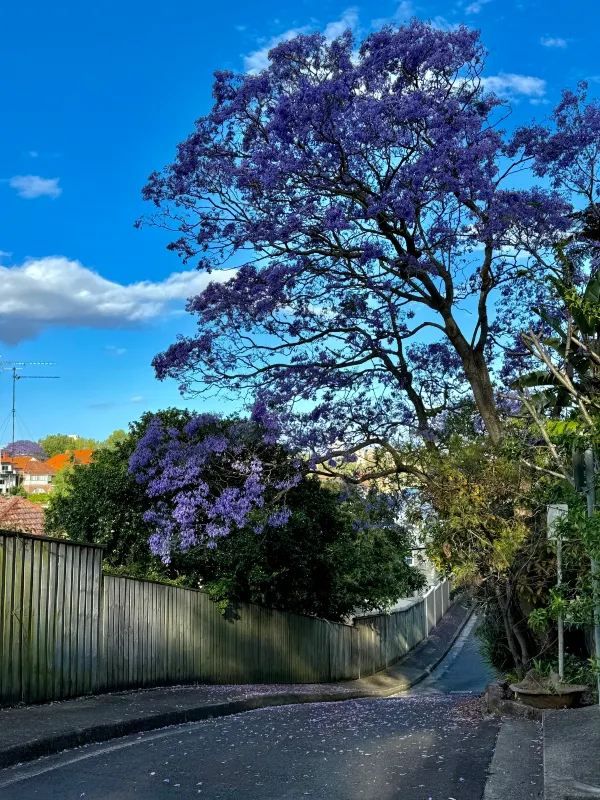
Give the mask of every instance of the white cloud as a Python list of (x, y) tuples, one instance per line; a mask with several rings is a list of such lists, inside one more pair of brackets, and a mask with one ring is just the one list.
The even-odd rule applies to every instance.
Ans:
[(358, 14), (356, 8), (350, 8), (345, 10), (340, 18), (327, 24), (323, 31), (323, 34), (328, 42), (330, 42), (342, 35), (347, 29), (354, 30), (358, 23)]
[(33, 199), (45, 196), (56, 198), (62, 193), (62, 189), (59, 185), (59, 178), (45, 178), (35, 175), (17, 175), (8, 180), (9, 186), (17, 191), (18, 196), (25, 199)]
[[(268, 55), (271, 49), (281, 43), (292, 39), (299, 35), (310, 32), (311, 28), (307, 25), (290, 29), (272, 38), (262, 47), (244, 56), (244, 70), (251, 74), (256, 74), (268, 67), (269, 63)], [(358, 14), (355, 8), (348, 8), (339, 19), (328, 23), (323, 30), (323, 34), (327, 40), (331, 41), (339, 36), (349, 28), (354, 29), (358, 22)]]
[(244, 67), (245, 71), (251, 74), (256, 74), (267, 68), (269, 64), (268, 53), (277, 45), (283, 42), (288, 41), (300, 34), (308, 32), (308, 28), (292, 28), (279, 35), (272, 38), (262, 47), (244, 56)]
[(406, 22), (412, 18), (416, 13), (412, 0), (400, 0), (394, 13), (389, 17), (382, 17), (371, 20), (371, 28), (378, 29), (384, 25), (392, 23), (399, 24)]
[(521, 95), (531, 98), (541, 98), (545, 95), (546, 89), (546, 81), (538, 77), (509, 73), (499, 73), (498, 75), (486, 77), (481, 80), (486, 89), (499, 95), (506, 98), (512, 98)]
[(433, 28), (444, 31), (454, 31), (459, 28), (459, 24), (450, 22), (448, 19), (441, 15), (437, 15), (428, 21)]
[(563, 38), (559, 37), (542, 37), (540, 40), (540, 44), (545, 47), (552, 48), (556, 48), (563, 49), (568, 46), (567, 40)]
[(474, 0), (467, 4), (465, 8), (465, 13), (470, 15), (473, 14), (479, 14), (484, 6), (491, 2), (491, 0)]
[(39, 156), (39, 152), (36, 150), (29, 150), (28, 153), (29, 157), (34, 158), (38, 158)]
[(143, 402), (145, 398), (141, 395), (134, 395), (130, 397), (129, 402), (132, 403), (137, 404)]
[(181, 305), (184, 300), (201, 292), (210, 281), (223, 282), (235, 275), (233, 270), (215, 272), (210, 275), (193, 270), (173, 273), (161, 282), (143, 281), (127, 285), (108, 280), (74, 260), (59, 256), (28, 260), (20, 266), (0, 266), (0, 340), (11, 344), (35, 336), (48, 327), (79, 327), (113, 329), (142, 325), (170, 313), (174, 306)]

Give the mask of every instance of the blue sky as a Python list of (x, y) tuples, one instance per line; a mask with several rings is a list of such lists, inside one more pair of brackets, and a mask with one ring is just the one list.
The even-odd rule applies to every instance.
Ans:
[[(138, 417), (144, 410), (184, 404), (174, 383), (157, 383), (150, 365), (152, 356), (193, 325), (183, 312), (185, 297), (202, 288), (205, 278), (182, 267), (176, 257), (165, 250), (167, 238), (160, 230), (134, 229), (133, 222), (146, 211), (139, 195), (148, 173), (171, 160), (176, 145), (210, 104), (213, 69), (259, 70), (271, 44), (298, 31), (324, 30), (329, 36), (350, 25), (359, 37), (384, 21), (402, 21), (414, 15), (443, 27), (463, 22), (480, 29), (489, 53), (486, 72), (490, 87), (512, 99), (515, 123), (546, 116), (563, 88), (586, 78), (594, 95), (600, 91), (596, 33), (600, 26), (600, 4), (595, 0), (415, 0), (351, 3), (326, 0), (227, 2), (128, 0), (89, 3), (33, 1), (5, 4), (0, 11), (0, 82), (2, 98), (2, 145), (0, 153), (0, 359), (55, 361), (57, 366), (29, 372), (61, 375), (60, 381), (20, 381), (18, 437), (34, 438), (57, 431), (100, 437)], [(0, 374), (0, 442), (5, 441), (10, 389), (8, 372)]]

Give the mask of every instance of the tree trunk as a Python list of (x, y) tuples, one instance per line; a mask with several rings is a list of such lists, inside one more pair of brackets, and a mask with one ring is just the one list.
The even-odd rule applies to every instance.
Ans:
[(495, 444), (500, 442), (503, 432), (497, 408), (488, 366), (483, 353), (480, 349), (474, 349), (465, 338), (451, 314), (442, 312), (444, 317), (447, 336), (455, 349), (460, 358), (468, 381), (472, 390), (474, 400), (491, 440)]
[(515, 622), (513, 612), (514, 604), (511, 597), (511, 585), (507, 580), (506, 585), (506, 605), (508, 622), (515, 638), (519, 645), (520, 651), (520, 659), (524, 668), (529, 667), (530, 658), (527, 640), (521, 629), (521, 622)]
[(495, 592), (498, 606), (502, 619), (506, 636), (507, 644), (512, 657), (516, 672), (521, 678), (524, 674), (523, 663), (512, 628), (506, 604), (504, 600), (500, 586), (495, 586)]
[(496, 405), (493, 389), (488, 367), (482, 355), (478, 353), (471, 352), (467, 358), (462, 360), (467, 378), (471, 386), (474, 399), (492, 442), (496, 444), (501, 440), (503, 431)]

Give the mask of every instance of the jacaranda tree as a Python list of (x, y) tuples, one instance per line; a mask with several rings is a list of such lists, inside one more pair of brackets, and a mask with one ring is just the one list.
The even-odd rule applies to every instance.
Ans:
[[(214, 84), (214, 106), (179, 146), (174, 163), (151, 176), (143, 194), (157, 209), (150, 221), (176, 233), (170, 248), (203, 271), (235, 268), (231, 280), (212, 283), (188, 304), (198, 323), (197, 334), (179, 339), (153, 362), (159, 378), (175, 377), (185, 393), (227, 393), (250, 400), (256, 422), (277, 418), (278, 431), (315, 472), (331, 475), (360, 455), (358, 481), (407, 473), (423, 479), (421, 445), (435, 453), (440, 425), (469, 395), (493, 445), (503, 440), (503, 397), (499, 391), (505, 355), (527, 357), (517, 332), (547, 293), (546, 277), (562, 269), (556, 253), (577, 226), (576, 195), (597, 196), (598, 106), (566, 92), (551, 129), (531, 125), (508, 136), (501, 128), (508, 109), (485, 87), (485, 53), (477, 33), (464, 27), (445, 32), (415, 20), (405, 27), (387, 27), (369, 36), (357, 47), (349, 32), (330, 43), (322, 35), (301, 35), (272, 49), (268, 68), (255, 75), (218, 72)], [(571, 181), (576, 164), (592, 181)]]
[(26, 456), (34, 458), (38, 460), (43, 461), (47, 459), (47, 454), (41, 445), (36, 442), (29, 440), (18, 440), (13, 443), (8, 444), (3, 450), (13, 456)]

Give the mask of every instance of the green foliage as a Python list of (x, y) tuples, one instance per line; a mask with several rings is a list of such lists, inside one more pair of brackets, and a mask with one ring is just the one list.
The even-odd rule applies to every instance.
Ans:
[(121, 429), (117, 429), (111, 433), (99, 446), (105, 448), (113, 449), (119, 444), (123, 443), (127, 440), (128, 434), (125, 430)]
[[(566, 683), (585, 685), (593, 687), (596, 681), (595, 675), (596, 671), (594, 665), (593, 659), (585, 659), (569, 653), (565, 653), (564, 662), (564, 679)], [(545, 654), (544, 656), (533, 660), (532, 664), (533, 668), (543, 677), (548, 677), (557, 671), (557, 663), (556, 656)]]
[(106, 548), (105, 557), (109, 565), (129, 568), (132, 575), (140, 576), (156, 566), (147, 546), (148, 529), (142, 518), (145, 507), (145, 499), (136, 484), (128, 473), (128, 459), (132, 448), (130, 443), (126, 442), (114, 448), (97, 451), (93, 461), (89, 466), (75, 465), (61, 472), (62, 486), (58, 480), (46, 514), (46, 529), (49, 534), (65, 533), (75, 541), (90, 542), (102, 545)]
[(513, 669), (522, 674), (527, 669), (531, 659), (545, 644), (526, 623), (532, 610), (545, 604), (550, 586), (555, 580), (553, 556), (545, 534), (545, 503), (555, 480), (536, 473), (521, 458), (526, 438), (523, 423), (518, 421), (508, 426), (506, 436), (500, 446), (495, 446), (485, 437), (452, 436), (447, 440), (444, 453), (432, 459), (423, 495), (432, 511), (425, 523), (429, 533), (428, 554), (440, 571), (453, 573), (457, 582), (471, 586), (484, 610), (480, 633), (486, 658), (499, 670)]
[(53, 494), (46, 493), (42, 493), (30, 494), (25, 493), (25, 495), (29, 501), (40, 505), (44, 505), (48, 504)]
[(94, 449), (98, 446), (98, 442), (93, 438), (75, 437), (65, 434), (57, 434), (51, 434), (39, 440), (39, 443), (49, 458), (62, 453), (73, 450), (90, 448)]
[[(260, 535), (251, 526), (225, 537), (213, 551), (199, 546), (186, 553), (175, 553), (168, 567), (150, 553), (148, 545), (150, 530), (143, 518), (149, 501), (128, 472), (128, 460), (152, 415), (145, 415), (132, 425), (129, 436), (112, 447), (98, 450), (89, 466), (74, 465), (62, 472), (62, 483), (56, 486), (46, 513), (48, 534), (67, 534), (72, 540), (98, 543), (105, 547), (105, 566), (110, 573), (205, 588), (224, 610), (237, 601), (251, 601), (286, 610), (339, 619), (357, 607), (381, 609), (422, 586), (422, 575), (407, 564), (411, 543), (405, 529), (380, 525), (376, 510), (366, 513), (357, 496), (340, 497), (336, 488), (311, 479), (290, 490), (286, 501), (293, 514), (284, 527), (269, 527)], [(180, 426), (189, 418), (186, 412), (170, 409), (160, 414), (169, 425)]]
[(481, 652), (488, 663), (500, 673), (505, 673), (515, 667), (512, 655), (508, 646), (506, 635), (500, 613), (494, 604), (488, 604), (482, 615), (481, 621), (476, 630), (476, 635), (480, 642)]
[(287, 503), (293, 511), (288, 524), (281, 528), (268, 528), (259, 536), (251, 529), (235, 531), (215, 549), (205, 552), (204, 586), (224, 607), (231, 601), (246, 601), (339, 620), (356, 608), (385, 608), (424, 585), (423, 579), (406, 561), (411, 552), (409, 536), (401, 527), (385, 528), (369, 527), (364, 529), (356, 523), (362, 512), (358, 501), (351, 498), (341, 501), (337, 491), (321, 484), (315, 479), (308, 479), (289, 493)]
[(492, 575), (498, 577), (509, 570), (528, 536), (527, 522), (518, 505), (518, 498), (522, 493), (523, 469), (518, 460), (506, 456), (485, 439), (466, 441), (459, 437), (452, 437), (442, 458), (437, 458), (428, 471), (432, 477), (424, 492), (434, 512), (430, 525), (431, 534), (428, 545), (428, 554), (441, 571), (452, 572), (461, 579), (478, 582)]

